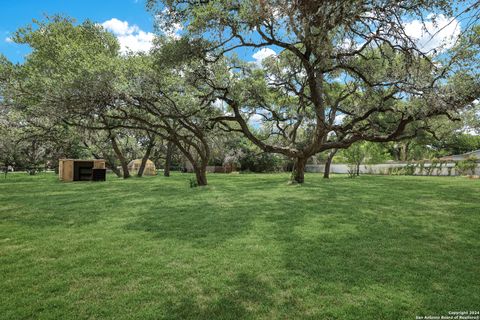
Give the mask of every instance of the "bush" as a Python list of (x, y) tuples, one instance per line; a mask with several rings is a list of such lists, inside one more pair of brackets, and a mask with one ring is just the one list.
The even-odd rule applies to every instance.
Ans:
[(355, 178), (357, 175), (357, 166), (355, 165), (348, 165), (348, 167), (347, 172), (349, 177), (351, 178)]
[(407, 171), (406, 168), (400, 167), (390, 167), (392, 168), (388, 168), (388, 171), (389, 175), (396, 175), (394, 176), (403, 175), (407, 175)]
[(412, 164), (411, 163), (407, 164), (404, 168), (405, 172), (405, 175), (413, 175), (415, 174), (415, 170), (416, 168), (415, 164)]
[(470, 157), (466, 159), (458, 162), (457, 161), (456, 167), (460, 174), (462, 175), (475, 174), (475, 170), (477, 166), (477, 158), (473, 157)]
[(282, 166), (282, 160), (276, 154), (266, 153), (262, 153), (258, 154), (251, 151), (246, 151), (239, 160), (240, 165), (242, 171), (249, 171), (257, 173), (266, 172), (277, 172), (281, 170)]
[(198, 187), (198, 184), (196, 179), (194, 178), (190, 178), (189, 180), (190, 188), (193, 188)]

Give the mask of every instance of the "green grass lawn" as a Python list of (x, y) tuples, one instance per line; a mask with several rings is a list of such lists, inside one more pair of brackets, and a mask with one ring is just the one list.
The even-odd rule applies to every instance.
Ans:
[(34, 177), (18, 174), (0, 180), (0, 319), (256, 319), (415, 319), (415, 315), (445, 315), (449, 311), (480, 310), (480, 181), (456, 177), (415, 177), (363, 176), (355, 180), (339, 175), (325, 182), (319, 174), (307, 174), (305, 186), (287, 185), (287, 174), (257, 175), (209, 175), (210, 187), (189, 189), (187, 174), (174, 173), (171, 178), (157, 177), (123, 180), (109, 176), (106, 183), (60, 183), (52, 173)]

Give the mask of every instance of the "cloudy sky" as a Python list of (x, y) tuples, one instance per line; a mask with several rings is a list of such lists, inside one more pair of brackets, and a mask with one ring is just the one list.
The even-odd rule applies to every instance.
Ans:
[(74, 18), (80, 22), (87, 19), (103, 24), (106, 28), (116, 34), (123, 49), (127, 47), (135, 51), (148, 49), (153, 35), (153, 19), (151, 14), (146, 11), (143, 0), (19, 0), (15, 1), (4, 1), (0, 6), (0, 52), (15, 62), (22, 61), (24, 56), (28, 51), (27, 47), (11, 43), (10, 36), (15, 30), (32, 22), (32, 18), (41, 19), (46, 15), (61, 14)]
[[(0, 16), (0, 52), (13, 62), (23, 62), (23, 57), (29, 52), (28, 47), (11, 42), (11, 36), (14, 31), (21, 27), (31, 23), (32, 19), (42, 19), (45, 15), (62, 14), (76, 19), (80, 22), (87, 18), (102, 25), (117, 36), (123, 52), (130, 51), (146, 51), (150, 48), (153, 37), (153, 16), (145, 10), (144, 0), (20, 0), (16, 1), (9, 1), (1, 5)], [(454, 37), (460, 33), (460, 28), (455, 21), (440, 15), (436, 20), (436, 24), (427, 22), (424, 27), (428, 30), (424, 30), (423, 25), (418, 21), (413, 20), (405, 25), (406, 33), (415, 38), (425, 51), (429, 51), (441, 45), (448, 47), (454, 43)], [(276, 53), (273, 49), (268, 48), (253, 50), (246, 50), (242, 52), (245, 58), (260, 64), (263, 59)], [(180, 26), (176, 26), (170, 35), (177, 36), (181, 31)]]

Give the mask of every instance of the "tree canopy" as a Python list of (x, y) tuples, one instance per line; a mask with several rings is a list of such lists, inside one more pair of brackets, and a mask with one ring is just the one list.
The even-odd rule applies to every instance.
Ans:
[[(467, 14), (455, 4), (443, 1), (350, 1), (346, 2), (334, 1), (189, 1), (167, 0), (162, 2), (159, 10), (157, 1), (149, 1), (150, 8), (161, 16), (160, 24), (182, 23), (186, 28), (192, 49), (206, 61), (224, 63), (224, 77), (219, 79), (218, 74), (204, 73), (204, 80), (211, 88), (211, 96), (224, 101), (229, 107), (226, 114), (216, 120), (228, 130), (241, 131), (263, 151), (279, 153), (296, 159), (294, 181), (303, 182), (303, 173), (306, 160), (314, 154), (331, 149), (346, 148), (356, 141), (370, 141), (381, 142), (404, 139), (413, 136), (429, 125), (423, 120), (443, 114), (453, 119), (459, 111), (469, 107), (479, 94), (478, 78), (460, 63), (459, 53), (467, 45), (450, 46), (444, 45), (434, 50), (426, 50), (405, 31), (405, 23), (411, 19), (432, 20), (441, 15)], [(264, 60), (261, 67), (240, 59), (241, 49), (260, 48), (274, 50), (276, 54)], [(262, 122), (262, 130), (253, 130), (248, 123), (253, 114)], [(274, 138), (265, 140), (265, 134)]]
[[(434, 141), (448, 133), (462, 129), (478, 130), (478, 99), (480, 95), (478, 10), (480, 3), (469, 1), (387, 1), (365, 0), (345, 1), (213, 0), (207, 1), (149, 0), (146, 5), (155, 15), (159, 32), (149, 53), (121, 53), (118, 39), (100, 25), (88, 20), (80, 23), (62, 16), (53, 16), (18, 30), (13, 38), (15, 42), (29, 45), (32, 50), (23, 64), (13, 64), (4, 58), (0, 58), (1, 102), (22, 115), (22, 120), (36, 133), (30, 136), (56, 136), (64, 130), (72, 130), (85, 146), (97, 155), (108, 159), (112, 169), (116, 170), (116, 159), (121, 163), (123, 176), (128, 178), (127, 157), (143, 150), (142, 158), (147, 159), (159, 141), (166, 141), (170, 150), (178, 150), (193, 167), (199, 185), (207, 184), (206, 167), (215, 155), (220, 136), (237, 137), (242, 134), (251, 143), (247, 152), (243, 145), (229, 150), (230, 159), (239, 159), (239, 155), (259, 152), (278, 154), (271, 161), (282, 158), (294, 160), (292, 180), (303, 183), (306, 162), (313, 156), (328, 151), (330, 161), (337, 150), (372, 143), (393, 143), (401, 158), (406, 158), (408, 147), (400, 141), (416, 139), (416, 145), (429, 145), (433, 151), (439, 144)], [(433, 46), (414, 37), (408, 29), (408, 23), (436, 24), (438, 19), (453, 24), (464, 20), (461, 32)], [(170, 37), (164, 32), (176, 24), (185, 28), (181, 37)], [(260, 61), (250, 62), (247, 54), (257, 49), (268, 54)], [(106, 143), (112, 152), (104, 152)]]

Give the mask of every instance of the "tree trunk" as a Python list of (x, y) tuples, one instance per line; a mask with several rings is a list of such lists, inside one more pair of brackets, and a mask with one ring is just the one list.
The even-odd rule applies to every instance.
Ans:
[(329, 152), (329, 153), (326, 161), (324, 170), (324, 174), (323, 178), (328, 179), (329, 179), (331, 164), (334, 157), (338, 150), (339, 149), (334, 149)]
[(149, 157), (149, 152), (148, 148), (147, 151), (143, 157), (139, 168), (137, 173), (137, 177), (142, 177), (144, 172), (147, 161)]
[(151, 151), (154, 145), (154, 138), (152, 138), (149, 143), (147, 147), (146, 151), (142, 159), (141, 164), (137, 173), (138, 178), (139, 177), (142, 177), (145, 169), (146, 164), (150, 156)]
[(358, 163), (357, 162), (356, 169), (356, 175), (359, 176), (360, 170), (360, 165), (362, 164)]
[(165, 161), (164, 170), (164, 175), (165, 177), (169, 177), (170, 175), (170, 169), (173, 152), (173, 144), (169, 141), (167, 144), (167, 149)]
[(307, 160), (307, 158), (297, 158), (293, 167), (291, 179), (292, 182), (299, 183), (304, 183), (304, 177), (305, 167)]
[(206, 169), (206, 165), (201, 165), (201, 167), (195, 166), (194, 169), (196, 175), (197, 185), (200, 186), (206, 186), (207, 184)]
[(112, 171), (113, 172), (115, 173), (118, 178), (122, 177), (122, 173), (121, 172), (117, 167), (115, 163), (114, 162), (112, 163), (106, 163), (107, 167), (109, 167)]
[[(103, 154), (103, 158), (101, 155), (97, 154), (92, 151), (92, 156), (96, 159), (105, 159), (105, 164), (107, 169), (108, 168), (113, 172), (115, 173), (118, 178), (122, 177), (121, 171), (119, 170), (118, 169), (115, 162), (115, 158), (110, 156), (109, 154)], [(89, 145), (85, 142), (83, 142), (86, 148), (90, 148)], [(56, 168), (57, 173), (58, 175), (58, 169), (59, 171), (58, 164)]]
[(408, 143), (404, 142), (400, 144), (400, 161), (407, 161), (408, 157)]
[(126, 160), (117, 144), (115, 137), (113, 137), (111, 136), (110, 138), (112, 146), (116, 155), (120, 162), (122, 167), (123, 174), (123, 178), (126, 179), (130, 177), (130, 174), (128, 169), (128, 165)]

